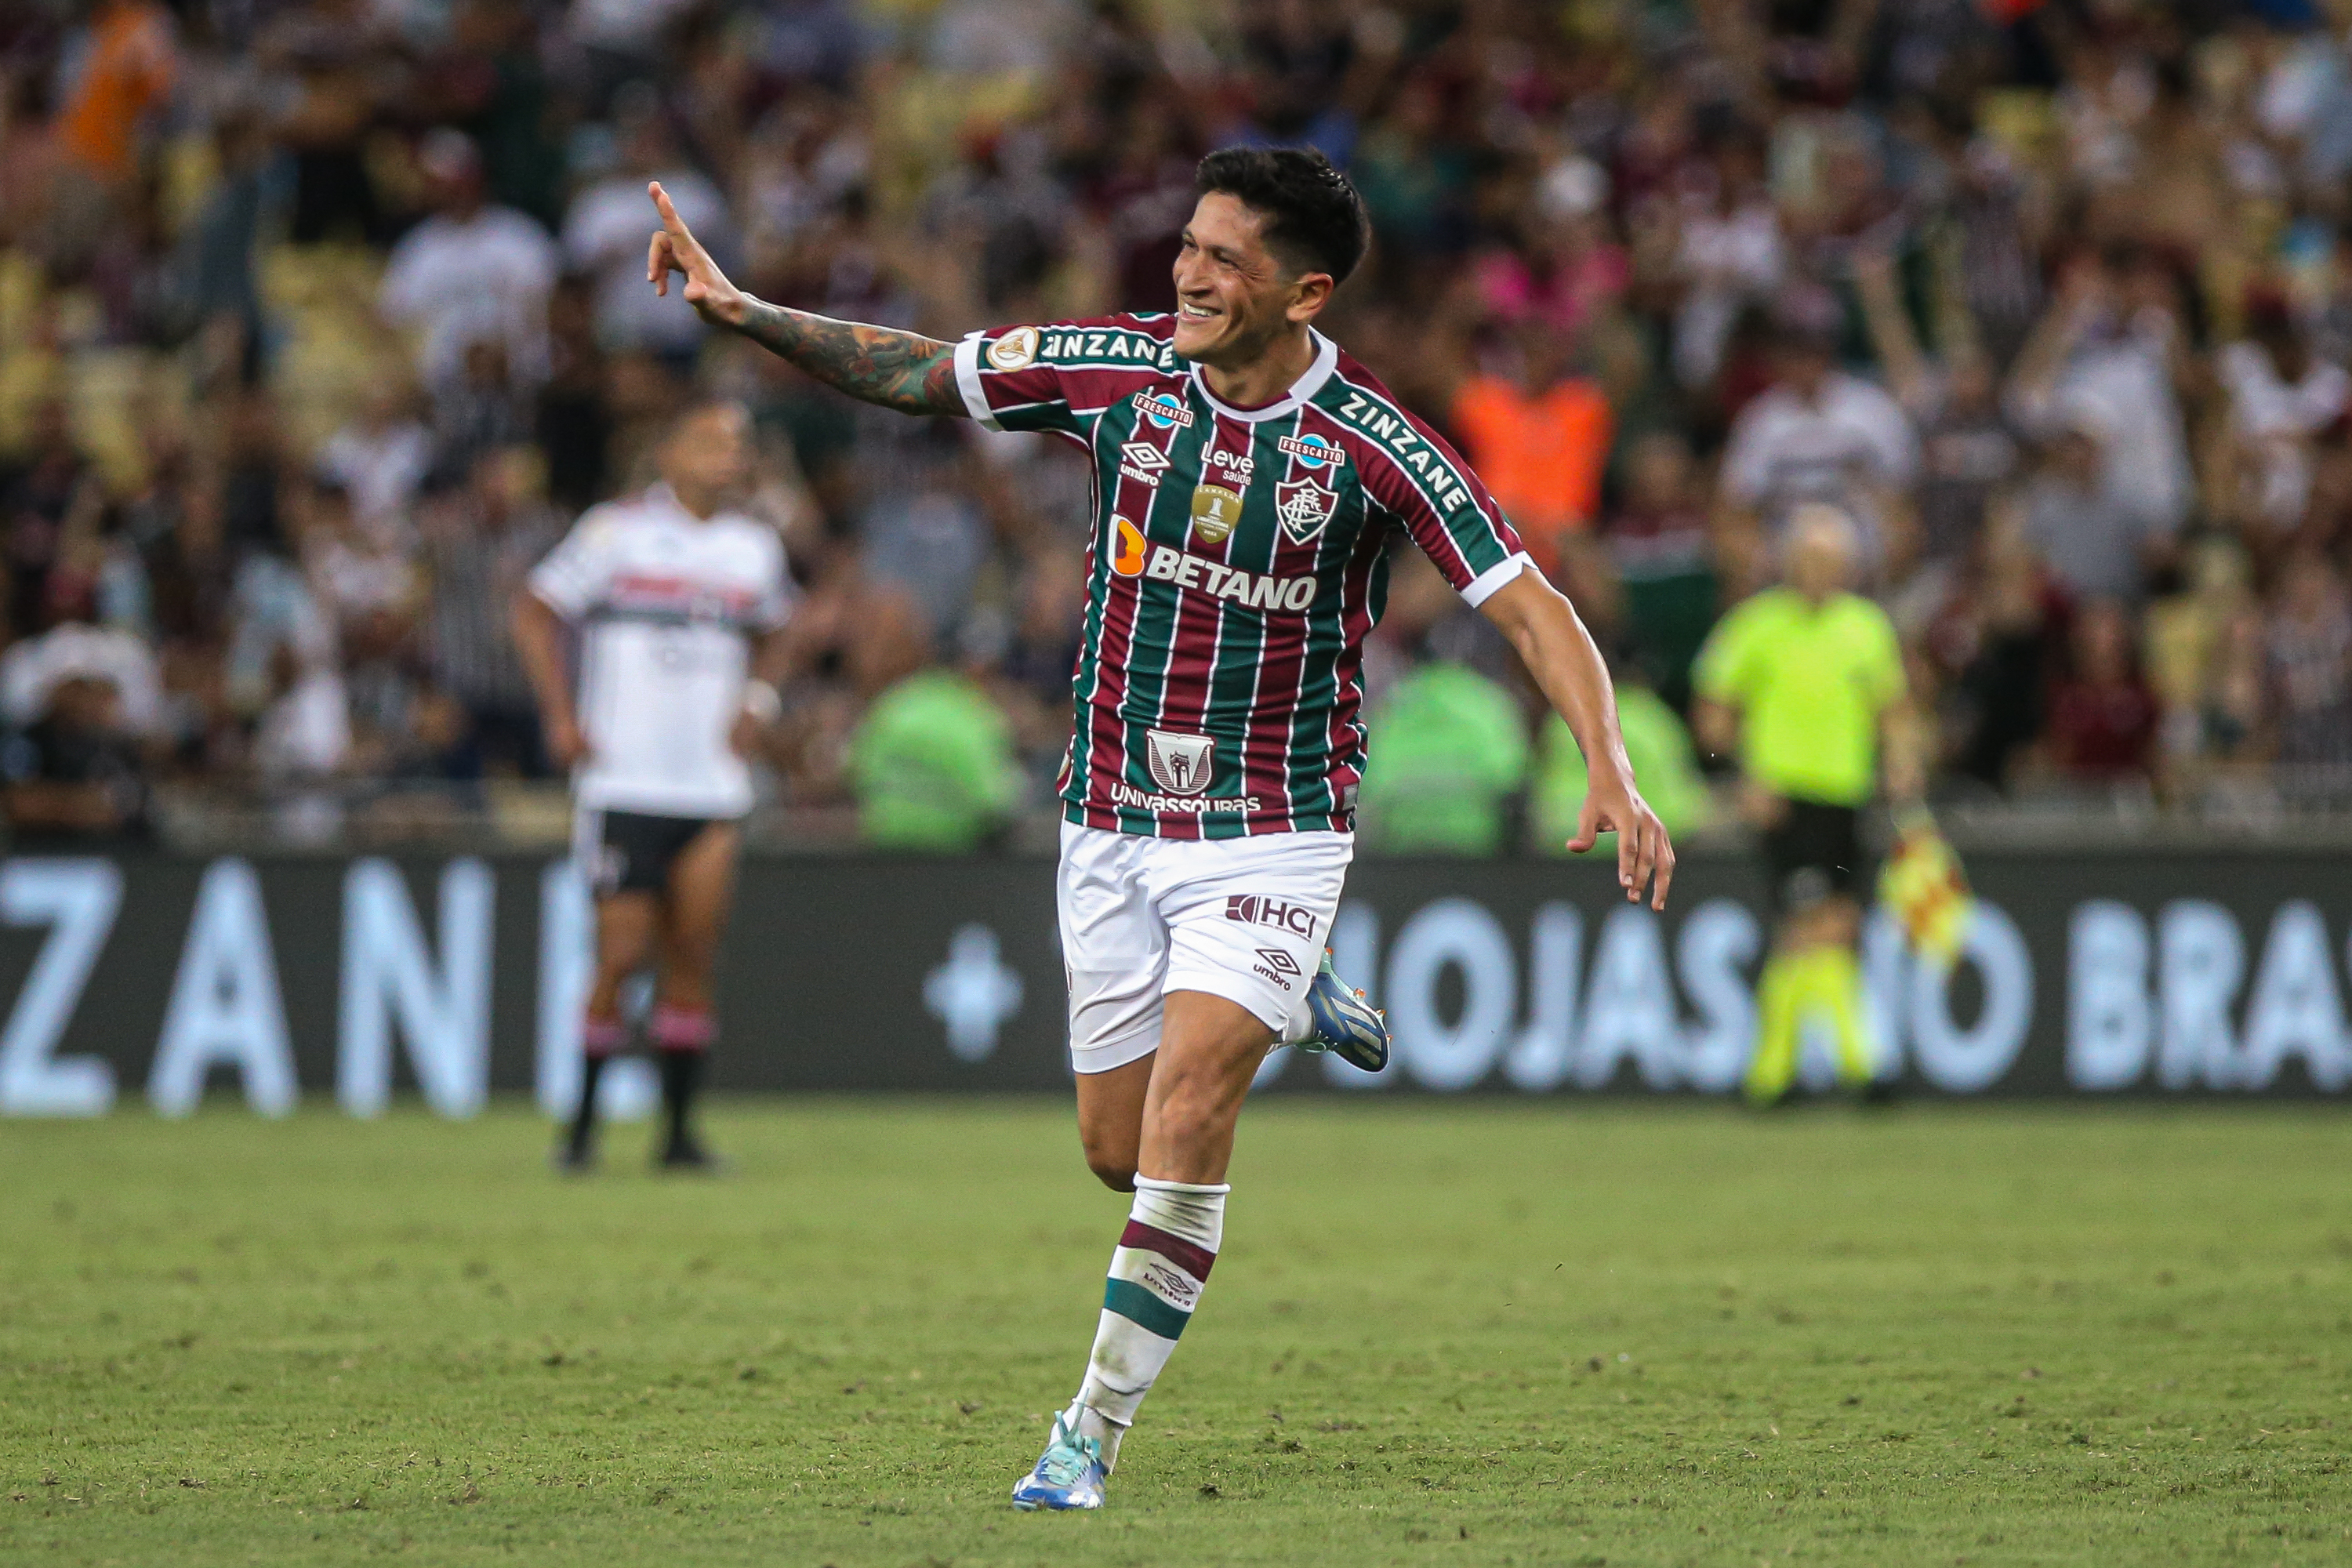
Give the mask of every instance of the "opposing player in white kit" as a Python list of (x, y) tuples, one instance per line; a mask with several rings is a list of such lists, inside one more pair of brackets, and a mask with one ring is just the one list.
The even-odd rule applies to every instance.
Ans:
[[(556, 1154), (560, 1167), (579, 1172), (593, 1165), (596, 1093), (604, 1064), (629, 1043), (621, 991), (635, 973), (656, 967), (655, 1002), (646, 1030), (660, 1065), (667, 1127), (656, 1162), (665, 1168), (702, 1169), (712, 1163), (689, 1117), (713, 1036), (712, 971), (739, 852), (739, 823), (754, 799), (745, 752), (777, 715), (791, 592), (778, 531), (737, 510), (752, 473), (750, 420), (740, 405), (712, 402), (686, 411), (660, 449), (662, 481), (639, 496), (592, 508), (530, 575), (513, 607), (514, 637), (538, 696), (550, 753), (573, 772), (576, 852), (596, 895), (596, 971), (583, 1025), (584, 1068), (576, 1116)], [(567, 623), (579, 632), (578, 685), (568, 679), (561, 630)]]
[(1616, 829), (1621, 887), (1664, 905), (1674, 861), (1664, 831), (1634, 786), (1604, 665), (1570, 604), (1534, 571), (1508, 521), (1450, 448), (1312, 324), (1367, 247), (1365, 209), (1345, 177), (1314, 152), (1228, 149), (1203, 160), (1175, 272), (1179, 311), (988, 330), (953, 344), (764, 304), (730, 284), (654, 185), (663, 226), (651, 239), (648, 279), (663, 289), (675, 270), (696, 309), (855, 397), (910, 413), (969, 416), (991, 428), (1052, 431), (1084, 447), (1096, 468), (1087, 607), (1075, 680), (1076, 738), (1064, 771), (1059, 910), (1081, 1135), (1088, 1164), (1108, 1185), (1137, 1194), (1112, 1261), (1084, 1382), (1012, 1500), (1021, 1509), (1095, 1509), (1125, 1434), (1198, 1303), (1220, 1245), (1235, 1122), (1259, 1062), (1279, 1041), (1326, 1047), (1372, 1068), (1387, 1059), (1385, 1027), (1329, 975), (1326, 943), (1351, 854), (1356, 785), (1362, 772), (1361, 647), (1384, 603), (1388, 551), (1406, 535), (1505, 633), (1590, 760), (1590, 789), (1573, 848)]

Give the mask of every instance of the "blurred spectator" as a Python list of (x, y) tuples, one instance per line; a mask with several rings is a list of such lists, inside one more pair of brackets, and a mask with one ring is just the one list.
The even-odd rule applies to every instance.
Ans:
[(1582, 603), (1590, 601), (1591, 533), (1597, 519), (1602, 472), (1614, 432), (1609, 403), (1597, 383), (1571, 374), (1571, 340), (1559, 326), (1531, 317), (1513, 331), (1499, 372), (1474, 374), (1455, 393), (1450, 421), (1470, 462), (1519, 529), (1538, 565)]
[(2129, 506), (2108, 487), (2106, 451), (2111, 431), (2097, 409), (2080, 405), (2067, 412), (2065, 425), (2050, 438), (2039, 469), (2023, 489), (2025, 540), (2047, 563), (2057, 582), (2076, 599), (2103, 598), (2131, 604), (2140, 599), (2147, 572), (2168, 541), (2168, 531), (2148, 512)]
[(1469, 668), (1442, 660), (1423, 665), (1388, 689), (1369, 719), (1380, 743), (1361, 785), (1361, 826), (1370, 845), (1397, 851), (1492, 856), (1511, 840), (1515, 797), (1526, 784), (1529, 751), (1526, 721), (1515, 699), (1503, 687)]
[(1621, 602), (1623, 636), (1634, 650), (1633, 666), (1670, 708), (1678, 712), (1688, 708), (1691, 664), (1717, 615), (1719, 592), (1710, 548), (1708, 522), (1691, 453), (1681, 435), (1654, 430), (1636, 438), (1626, 454), (1623, 500), (1609, 519), (1606, 542)]
[(2277, 714), (2277, 759), (2292, 768), (2343, 768), (2352, 763), (2352, 608), (2343, 578), (2333, 563), (2316, 552), (2305, 550), (2286, 561), (2269, 622), (2266, 653)]
[(2177, 280), (2160, 258), (2137, 246), (2121, 246), (2104, 260), (2083, 254), (2067, 259), (2051, 308), (2022, 348), (2013, 372), (2009, 398), (2021, 426), (2029, 435), (2044, 439), (2091, 423), (2103, 434), (2101, 488), (2117, 507), (2137, 516), (2150, 537), (2167, 536), (2181, 525), (2194, 500), (2194, 484), (2176, 384), (2176, 355), (2183, 351)]
[(2023, 460), (2022, 449), (1999, 405), (1997, 379), (1976, 340), (1974, 324), (1964, 309), (1948, 310), (1940, 325), (1949, 349), (1939, 360), (1926, 353), (1903, 299), (1894, 258), (1871, 250), (1854, 258), (1856, 292), (1876, 359), (1885, 371), (1887, 387), (1919, 430), (1920, 465), (1916, 496), (1919, 565), (1946, 574), (1969, 552), (1983, 524), (1986, 509), (1993, 495), (2017, 474)]
[(464, 715), (465, 735), (449, 766), (457, 776), (480, 777), (491, 773), (548, 777), (534, 698), (508, 632), (508, 608), (528, 572), (562, 538), (566, 525), (543, 500), (544, 469), (535, 451), (511, 446), (488, 452), (476, 458), (465, 487), (435, 503), (425, 522), (425, 558), (433, 581), (427, 660), (436, 689), (453, 700)]
[(963, 851), (977, 847), (1005, 821), (1019, 800), (1022, 782), (1008, 724), (980, 686), (959, 673), (931, 669), (890, 686), (872, 705), (849, 742), (849, 770), (858, 801), (860, 837), (877, 847), (905, 850)]
[[(1700, 767), (1693, 737), (1680, 716), (1642, 679), (1636, 667), (1616, 664), (1619, 715), (1627, 751), (1641, 793), (1677, 842), (1713, 824), (1716, 815), (1713, 797)], [(1576, 835), (1590, 774), (1582, 755), (1565, 722), (1555, 714), (1547, 716), (1541, 730), (1541, 748), (1529, 800), (1536, 847), (1559, 854)], [(1616, 835), (1603, 834), (1589, 853), (1599, 859), (1614, 859)]]
[(0, 721), (24, 729), (37, 723), (51, 708), (56, 689), (70, 681), (93, 683), (105, 689), (108, 727), (133, 737), (156, 733), (163, 717), (159, 671), (144, 639), (130, 632), (69, 621), (37, 637), (18, 640), (0, 657)]
[(317, 465), (320, 473), (345, 491), (355, 520), (373, 537), (388, 542), (402, 539), (412, 530), (410, 509), (433, 464), (432, 436), (411, 410), (412, 392), (399, 379), (389, 379), (370, 389), (358, 416), (333, 433), (320, 448)]
[(2233, 500), (2263, 543), (2297, 530), (2305, 519), (2312, 495), (2312, 439), (2345, 416), (2352, 400), (2352, 378), (2342, 366), (2315, 359), (2283, 298), (2263, 295), (2248, 310), (2248, 339), (2225, 345), (2216, 356), (2216, 372), (2230, 397), (2227, 430), (2233, 446), (2223, 457), (2237, 492)]
[(417, 333), (418, 373), (435, 395), (467, 381), (468, 351), (479, 343), (497, 346), (504, 372), (518, 383), (536, 385), (546, 372), (546, 304), (560, 266), (556, 247), (540, 223), (520, 211), (487, 204), (480, 153), (465, 133), (443, 127), (427, 134), (419, 153), (435, 213), (409, 231), (393, 249), (384, 272), (378, 307), (387, 321)]
[(58, 141), (67, 160), (102, 189), (125, 180), (135, 171), (138, 134), (144, 121), (160, 109), (179, 68), (172, 14), (154, 0), (96, 0), (58, 91)]
[(1824, 294), (1797, 295), (1784, 302), (1773, 338), (1774, 384), (1740, 411), (1722, 466), (1727, 564), (1740, 593), (1759, 587), (1770, 574), (1770, 551), (1791, 509), (1809, 501), (1831, 505), (1856, 520), (1862, 537), (1864, 581), (1877, 582), (1909, 558), (1913, 524), (1908, 490), (1916, 477), (1918, 458), (1916, 436), (1906, 415), (1888, 392), (1835, 368), (1836, 309)]
[(25, 848), (50, 841), (145, 837), (151, 829), (149, 795), (137, 736), (124, 719), (117, 688), (100, 675), (74, 672), (49, 688), (35, 719), (0, 733), (0, 788), (15, 847)]
[(2045, 748), (2048, 763), (2061, 777), (2085, 784), (2145, 784), (2149, 778), (2158, 715), (2155, 700), (2138, 669), (2131, 619), (2123, 606), (2109, 599), (2093, 599), (2077, 608), (2071, 642), (2071, 668), (2053, 686)]
[(598, 340), (607, 351), (644, 351), (689, 363), (704, 337), (701, 321), (677, 288), (658, 296), (646, 283), (647, 184), (657, 179), (683, 218), (723, 268), (735, 266), (732, 227), (726, 202), (716, 185), (681, 159), (656, 90), (646, 83), (632, 83), (616, 95), (614, 109), (620, 163), (615, 172), (580, 191), (566, 214), (562, 243), (568, 266), (593, 278)]
[(35, 410), (27, 448), (16, 461), (0, 464), (0, 566), (5, 566), (7, 628), (19, 636), (44, 629), (49, 573), (56, 563), (68, 512), (79, 503), (86, 507), (96, 501), (95, 477), (90, 462), (75, 441), (63, 400), (44, 400)]

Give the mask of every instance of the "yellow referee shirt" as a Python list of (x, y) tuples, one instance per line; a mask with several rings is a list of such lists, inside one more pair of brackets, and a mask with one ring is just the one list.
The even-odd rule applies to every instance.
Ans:
[(1709, 635), (1696, 661), (1695, 684), (1699, 696), (1737, 709), (1741, 716), (1740, 761), (1751, 780), (1786, 797), (1832, 805), (1862, 805), (1874, 790), (1880, 716), (1905, 692), (1906, 681), (1896, 636), (1886, 616), (1873, 601), (1852, 594), (1834, 595), (1816, 607), (1792, 589), (1782, 587), (1761, 592), (1732, 609)]

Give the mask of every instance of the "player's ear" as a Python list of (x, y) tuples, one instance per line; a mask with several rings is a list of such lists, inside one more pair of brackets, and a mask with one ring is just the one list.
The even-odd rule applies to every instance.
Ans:
[(1310, 322), (1327, 304), (1337, 284), (1328, 273), (1309, 272), (1301, 276), (1294, 286), (1294, 296), (1286, 312), (1288, 320), (1300, 322)]

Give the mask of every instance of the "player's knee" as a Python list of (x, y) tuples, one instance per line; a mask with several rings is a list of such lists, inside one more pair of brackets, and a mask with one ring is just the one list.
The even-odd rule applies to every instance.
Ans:
[(1112, 1191), (1125, 1194), (1134, 1192), (1138, 1161), (1131, 1155), (1121, 1157), (1088, 1149), (1086, 1158), (1090, 1170), (1106, 1187)]
[(1118, 1192), (1133, 1192), (1138, 1164), (1138, 1153), (1132, 1138), (1108, 1139), (1090, 1135), (1082, 1131), (1082, 1150), (1088, 1167), (1107, 1187)]

